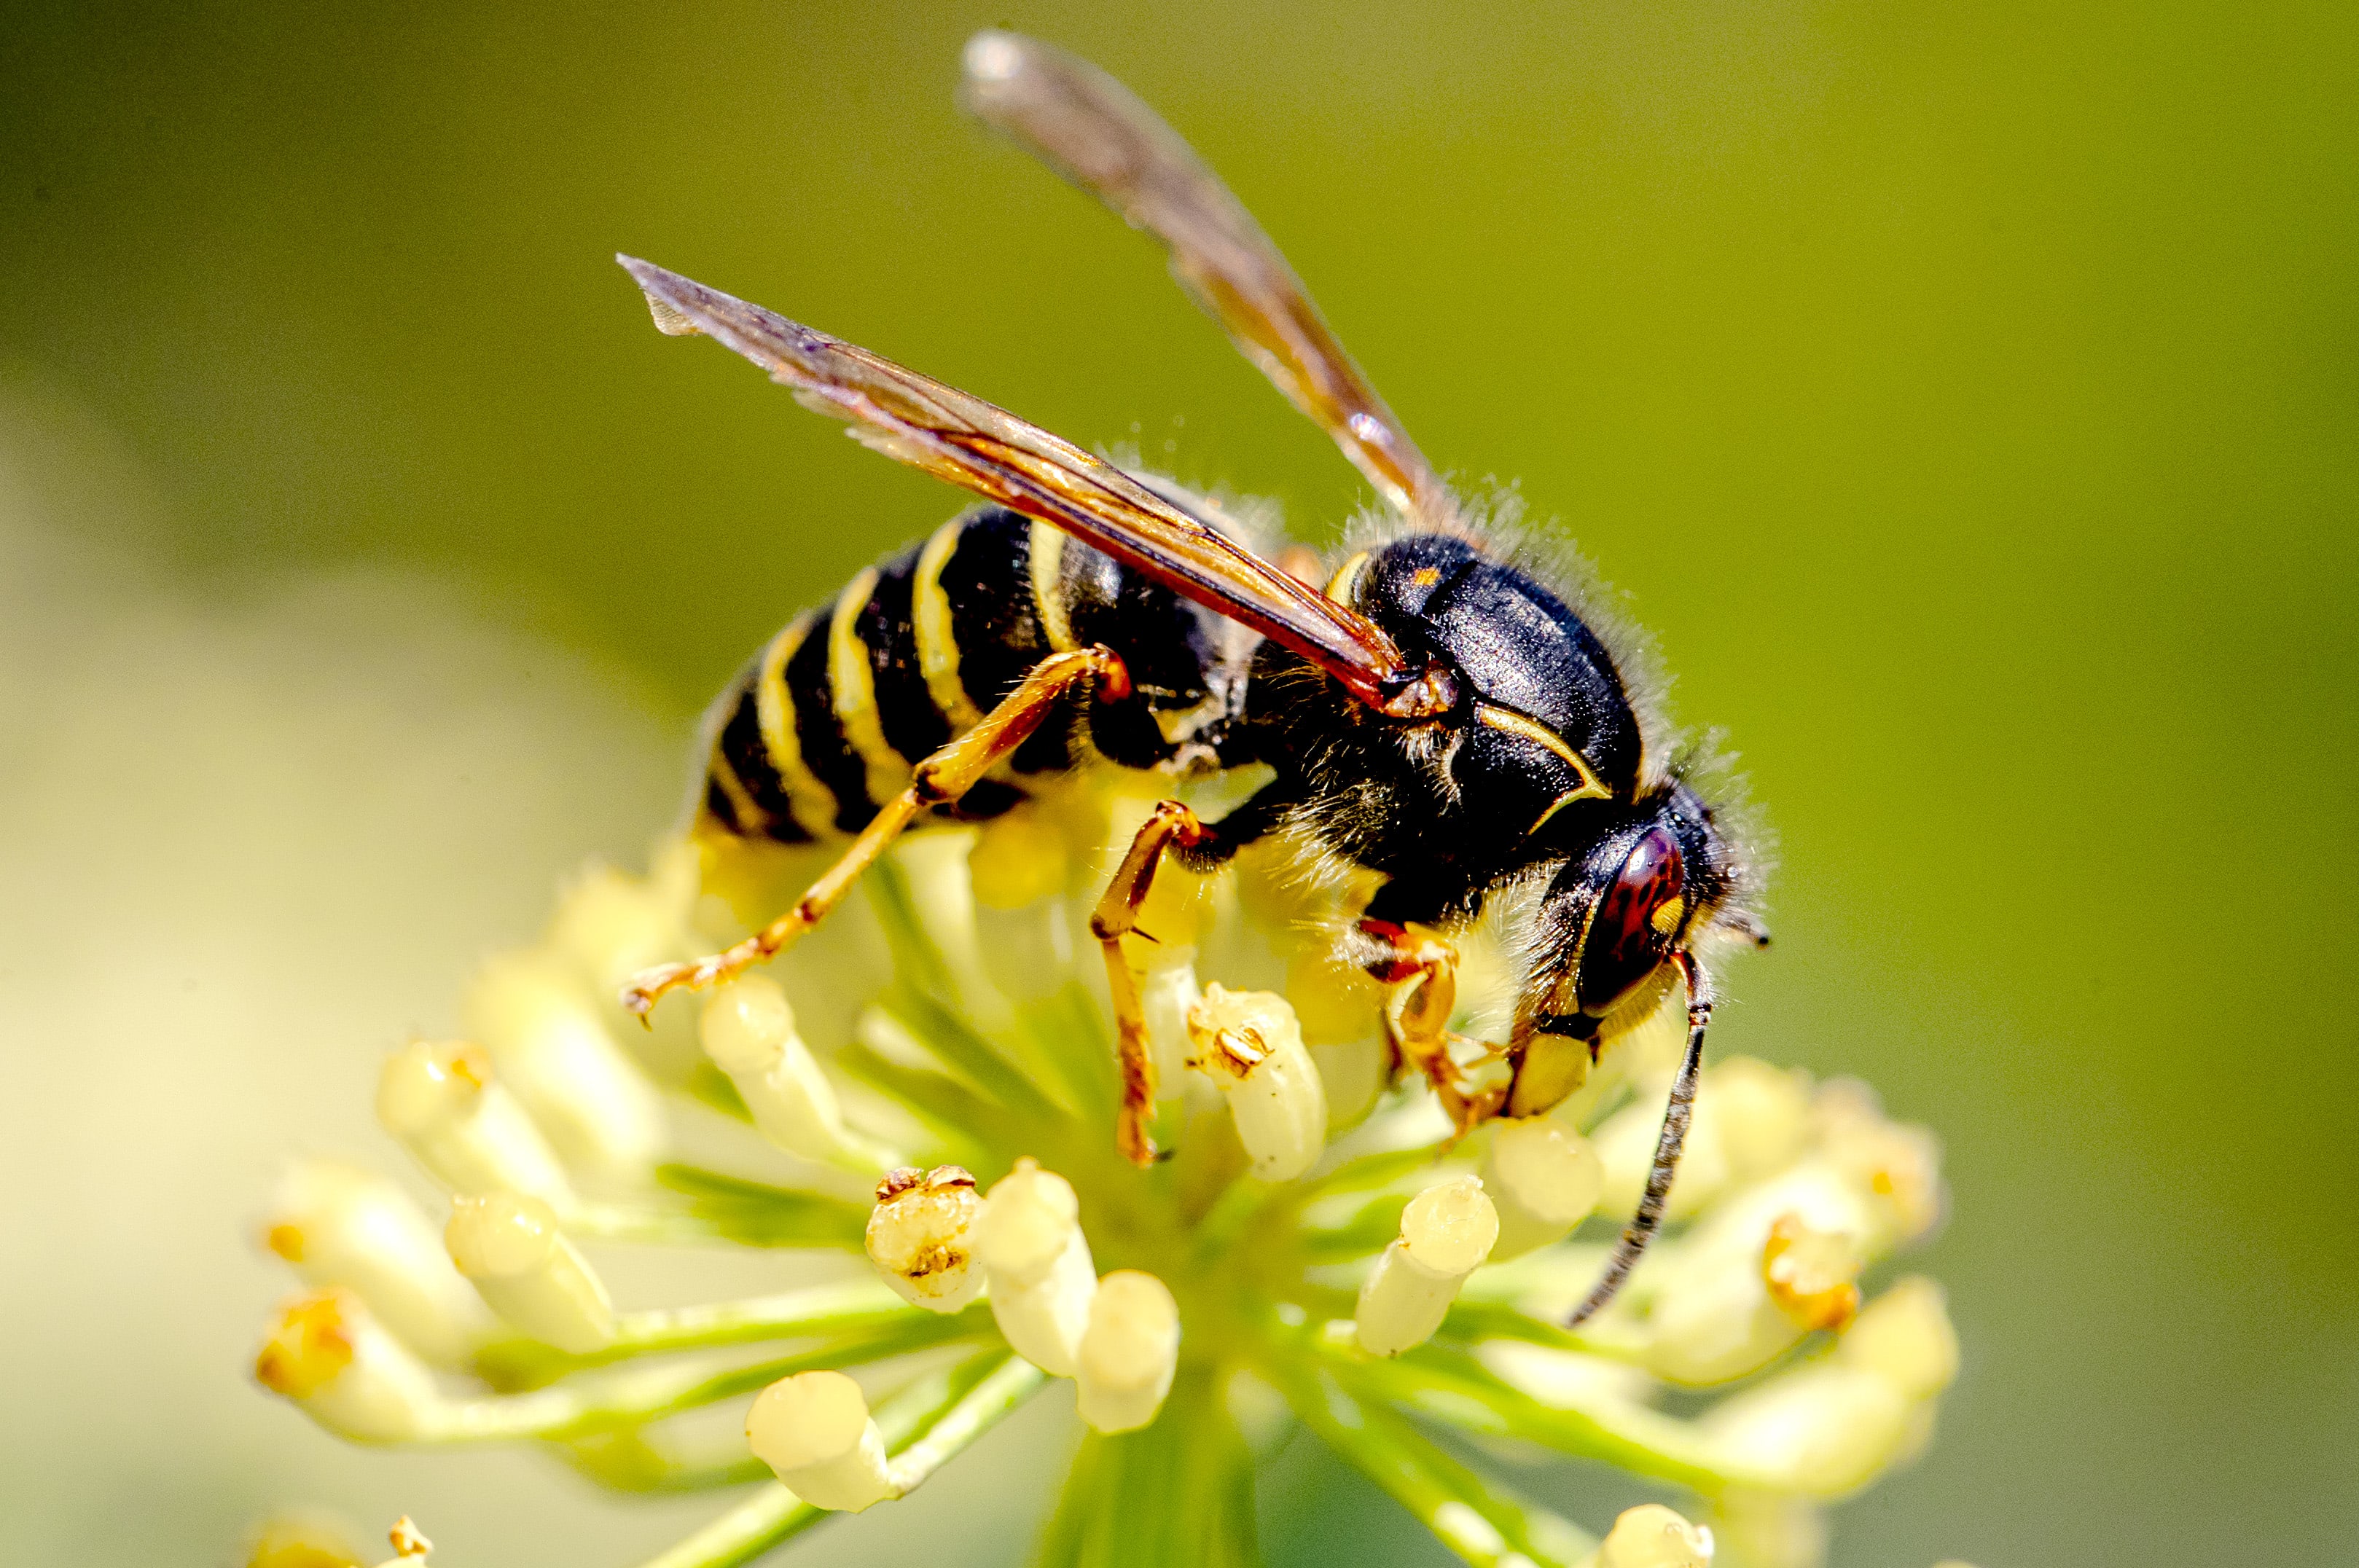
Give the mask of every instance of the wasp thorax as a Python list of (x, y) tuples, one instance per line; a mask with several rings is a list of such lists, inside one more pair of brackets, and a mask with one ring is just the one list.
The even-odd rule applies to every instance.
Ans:
[(944, 1164), (927, 1172), (908, 1166), (891, 1171), (878, 1183), (876, 1202), (865, 1228), (866, 1253), (895, 1291), (912, 1303), (937, 1312), (956, 1312), (969, 1304), (982, 1289), (984, 1276), (976, 1264), (972, 1234), (984, 1206), (973, 1176), (961, 1167)]

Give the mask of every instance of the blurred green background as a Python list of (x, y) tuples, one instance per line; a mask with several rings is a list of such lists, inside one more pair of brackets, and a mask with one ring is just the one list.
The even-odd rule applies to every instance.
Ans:
[[(413, 1020), (444, 1015), (465, 952), (530, 930), (551, 877), (592, 849), (632, 860), (677, 801), (692, 715), (761, 636), (959, 500), (857, 449), (722, 353), (659, 340), (611, 254), (641, 254), (973, 388), (1089, 445), (1131, 441), (1183, 479), (1274, 494), (1315, 543), (1360, 501), (1355, 477), (1161, 278), (1149, 247), (953, 111), (957, 48), (976, 26), (1012, 25), (1090, 54), (1167, 113), (1257, 211), (1429, 453), (1466, 479), (1506, 478), (1601, 564), (1666, 649), (1684, 719), (1726, 725), (1782, 839), (1775, 951), (1737, 972), (1721, 1045), (1864, 1075), (1947, 1139), (1954, 1217), (1925, 1262), (1949, 1281), (1968, 1360), (1930, 1457), (1838, 1515), (1838, 1564), (2321, 1562), (2343, 1555), (2359, 1490), (2359, 1170), (2354, 1170), (2353, 681), (2359, 673), (2359, 12), (2332, 4), (1251, 5), (52, 6), (16, 0), (0, 29), (0, 371), (20, 467), (0, 755), (10, 1217), (0, 1328), (13, 1383), (0, 1550), (11, 1562), (202, 1562), (277, 1495), (505, 1522), (508, 1560), (595, 1562), (678, 1517), (606, 1523), (527, 1463), (351, 1456), (238, 1384), (267, 1273), (207, 1271), (239, 1238), (209, 1218), (134, 1249), (179, 1173), (258, 1202), (281, 1091), (363, 1125), (375, 1052)], [(1293, 1464), (1270, 1545), (1291, 1563), (1436, 1556), (1347, 1476)], [(882, 1554), (900, 1527), (864, 1520), (830, 1550)], [(317, 961), (290, 979), (268, 944), (298, 926)], [(498, 1478), (495, 1497), (433, 1511), (463, 1474)], [(210, 659), (238, 696), (210, 708), (189, 673)], [(158, 910), (181, 923), (130, 950), (108, 946)], [(233, 985), (215, 937), (255, 933)]]

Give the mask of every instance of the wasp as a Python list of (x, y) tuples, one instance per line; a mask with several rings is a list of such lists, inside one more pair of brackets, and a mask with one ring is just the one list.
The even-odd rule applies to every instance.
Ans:
[[(1116, 1141), (1130, 1160), (1150, 1162), (1156, 1087), (1139, 980), (1121, 946), (1167, 857), (1201, 872), (1275, 835), (1300, 857), (1332, 857), (1374, 874), (1377, 891), (1337, 940), (1382, 989), (1383, 1024), (1400, 1066), (1427, 1078), (1460, 1128), (1546, 1111), (1580, 1084), (1602, 1046), (1685, 989), (1688, 1033), (1642, 1201), (1576, 1324), (1610, 1300), (1659, 1225), (1690, 1119), (1713, 994), (1703, 954), (1767, 939), (1751, 910), (1757, 873), (1692, 752), (1670, 745), (1597, 628), (1538, 572), (1487, 540), (1337, 341), (1279, 250), (1192, 149), (1138, 98), (1096, 68), (1039, 41), (988, 31), (966, 46), (962, 98), (967, 108), (1162, 243), (1174, 276), (1291, 402), (1327, 432), (1380, 495), (1384, 519), (1365, 543), (1306, 579), (1253, 552), (1224, 513), (1169, 483), (1114, 465), (972, 395), (642, 260), (621, 256), (663, 331), (713, 337), (878, 451), (977, 494), (984, 501), (790, 624), (754, 658), (715, 707), (699, 823), (708, 832), (796, 844), (849, 838), (840, 856), (787, 912), (729, 950), (638, 975), (623, 999), (641, 1017), (672, 989), (712, 987), (774, 956), (823, 919), (900, 833), (932, 823), (1005, 813), (1053, 775), (1107, 765), (1182, 777), (1262, 765), (1269, 781), (1215, 821), (1165, 798), (1139, 827), (1090, 922), (1106, 961), (1125, 1092)], [(1451, 1033), (1458, 957), (1451, 938), (1510, 888), (1526, 894), (1516, 1011), (1506, 1042), (1486, 1047)]]

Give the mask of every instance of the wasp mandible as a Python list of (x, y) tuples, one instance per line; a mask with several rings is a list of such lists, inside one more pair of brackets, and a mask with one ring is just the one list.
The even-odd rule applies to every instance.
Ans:
[[(710, 831), (795, 844), (849, 837), (842, 855), (786, 914), (730, 950), (641, 974), (624, 998), (642, 1016), (669, 989), (712, 986), (775, 955), (824, 918), (898, 834), (933, 820), (990, 817), (1025, 799), (1026, 780), (1104, 764), (1180, 776), (1265, 764), (1273, 778), (1214, 822), (1168, 798), (1148, 816), (1093, 911), (1114, 1007), (1125, 1090), (1117, 1142), (1132, 1161), (1151, 1161), (1155, 1085), (1140, 985), (1121, 947), (1166, 856), (1201, 871), (1268, 838), (1375, 872), (1379, 887), (1341, 943), (1384, 986), (1384, 1024), (1401, 1065), (1424, 1075), (1462, 1131), (1494, 1116), (1544, 1112), (1576, 1087), (1603, 1043), (1643, 1020), (1683, 982), (1689, 1031), (1642, 1203), (1576, 1324), (1609, 1301), (1660, 1222), (1690, 1117), (1713, 992), (1701, 952), (1767, 940), (1748, 906), (1756, 875), (1689, 752), (1669, 747), (1593, 622), (1479, 531), (1340, 344), (1262, 228), (1177, 134), (1111, 76), (1038, 41), (986, 31), (965, 49), (963, 103), (1165, 246), (1174, 276), (1290, 401), (1328, 432), (1381, 495), (1386, 524), (1314, 585), (1250, 552), (1212, 509), (1175, 486), (1118, 468), (985, 402), (838, 340), (637, 259), (622, 257), (665, 332), (712, 336), (875, 449), (985, 500), (777, 634), (718, 703), (701, 811)], [(1457, 930), (1497, 892), (1542, 886), (1521, 935), (1521, 982), (1509, 1040), (1487, 1054), (1506, 1069), (1477, 1083), (1451, 1053)]]

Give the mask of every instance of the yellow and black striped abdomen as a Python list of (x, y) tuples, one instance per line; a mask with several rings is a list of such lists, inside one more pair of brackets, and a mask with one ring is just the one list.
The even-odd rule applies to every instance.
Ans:
[[(1093, 709), (1095, 751), (1133, 765), (1151, 765), (1171, 751), (1153, 714), (1202, 704), (1209, 691), (1205, 666), (1221, 637), (1207, 615), (1093, 549), (1004, 509), (984, 507), (951, 521), (917, 547), (858, 576), (833, 602), (799, 617), (746, 665), (714, 708), (702, 815), (729, 833), (793, 843), (858, 830), (905, 784), (914, 764), (981, 719), (1047, 654), (1090, 642), (1106, 642), (1133, 665), (1136, 713)], [(1077, 761), (1075, 712), (1054, 714), (1015, 755), (1017, 775), (1066, 769)], [(960, 816), (991, 816), (1022, 798), (1016, 785), (989, 780), (960, 802)]]

